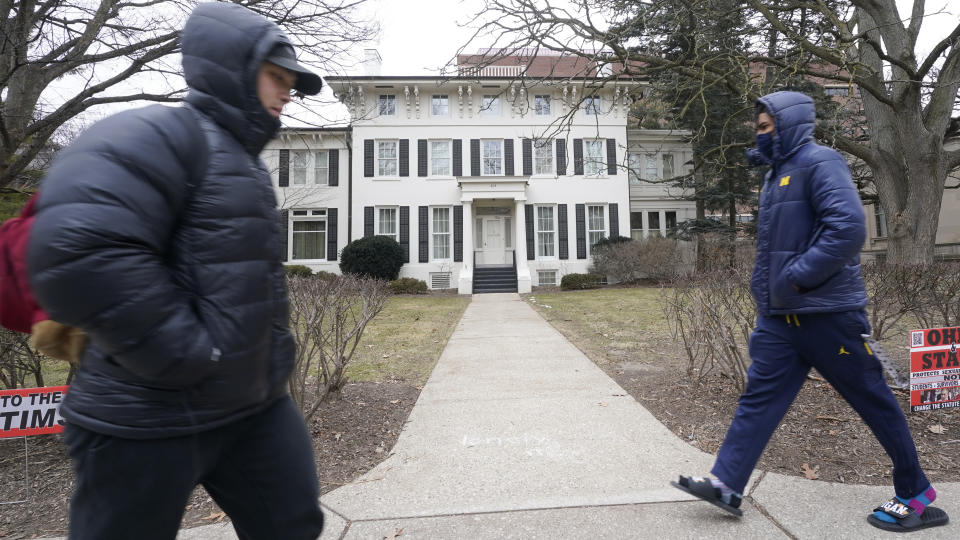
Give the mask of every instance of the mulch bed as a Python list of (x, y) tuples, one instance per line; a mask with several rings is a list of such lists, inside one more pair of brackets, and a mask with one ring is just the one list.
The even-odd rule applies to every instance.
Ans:
[[(323, 404), (310, 423), (322, 494), (349, 482), (372, 468), (384, 459), (394, 444), (420, 392), (419, 388), (402, 383), (356, 383), (346, 385), (339, 399), (333, 399)], [(69, 459), (59, 435), (33, 436), (28, 441), (29, 456), (30, 503), (0, 505), (0, 538), (15, 539), (66, 535), (69, 498), (73, 482)], [(0, 502), (25, 498), (23, 439), (0, 439)], [(201, 487), (191, 497), (184, 518), (185, 527), (214, 523), (227, 518)]]

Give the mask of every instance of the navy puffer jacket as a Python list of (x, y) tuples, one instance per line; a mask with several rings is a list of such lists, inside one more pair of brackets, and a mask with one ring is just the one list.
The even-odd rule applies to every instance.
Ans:
[(760, 196), (757, 236), (757, 255), (751, 285), (759, 313), (764, 315), (836, 312), (863, 308), (867, 302), (859, 261), (859, 254), (866, 237), (865, 216), (845, 159), (837, 151), (814, 143), (815, 109), (812, 98), (797, 92), (777, 92), (758, 99), (774, 118), (775, 131), (771, 169), (765, 177)]
[(285, 38), (274, 24), (233, 3), (202, 3), (189, 18), (182, 34), (183, 67), (190, 90), (186, 107), (153, 106), (117, 114), (94, 125), (57, 158), (45, 181), (29, 245), (28, 264), (37, 299), (53, 319), (86, 330), (91, 340), (61, 412), (68, 421), (95, 431), (128, 438), (151, 438), (183, 435), (216, 427), (262, 410), (284, 395), (293, 364), (295, 347), (289, 330), (285, 277), (280, 257), (281, 235), (269, 173), (257, 156), (280, 125), (260, 104), (255, 88), (258, 68), (272, 46)]

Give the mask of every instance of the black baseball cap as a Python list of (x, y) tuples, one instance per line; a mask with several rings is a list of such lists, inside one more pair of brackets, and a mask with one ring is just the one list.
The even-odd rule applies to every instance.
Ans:
[(281, 67), (297, 75), (294, 89), (306, 95), (314, 95), (320, 92), (323, 85), (321, 77), (311, 71), (297, 62), (296, 56), (293, 47), (287, 43), (280, 43), (273, 48), (264, 60)]

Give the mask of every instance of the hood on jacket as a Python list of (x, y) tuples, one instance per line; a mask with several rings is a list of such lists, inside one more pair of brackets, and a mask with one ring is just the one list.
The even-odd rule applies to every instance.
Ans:
[(237, 138), (251, 155), (257, 155), (280, 127), (280, 121), (270, 115), (260, 102), (257, 91), (257, 77), (260, 66), (275, 45), (291, 43), (276, 24), (241, 6), (233, 3), (210, 2), (200, 4), (190, 15), (181, 34), (182, 62), (186, 81), (190, 89), (187, 102), (208, 115)]
[[(803, 145), (813, 141), (816, 122), (816, 115), (814, 101), (808, 96), (799, 92), (787, 91), (781, 91), (769, 94), (758, 99), (757, 103), (769, 112), (774, 120), (773, 157), (775, 162), (786, 160), (796, 152)], [(755, 148), (747, 151), (749, 164), (755, 166), (769, 162)]]

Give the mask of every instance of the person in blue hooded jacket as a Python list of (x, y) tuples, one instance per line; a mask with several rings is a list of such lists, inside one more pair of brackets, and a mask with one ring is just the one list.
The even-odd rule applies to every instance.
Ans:
[(94, 125), (58, 156), (45, 180), (29, 242), (27, 260), (31, 285), (41, 306), (55, 319), (85, 331), (89, 338), (77, 375), (60, 409), (67, 422), (65, 440), (77, 477), (70, 509), (70, 539), (175, 539), (189, 495), (200, 483), (228, 515), (240, 539), (316, 539), (322, 528), (315, 457), (303, 418), (286, 391), (294, 361), (294, 344), (288, 324), (288, 300), (280, 250), (283, 242), (270, 175), (258, 155), (280, 127), (280, 114), (294, 92), (317, 94), (323, 85), (320, 77), (298, 64), (290, 41), (275, 24), (233, 3), (202, 3), (191, 13), (181, 34), (184, 75), (189, 88), (185, 107), (154, 106), (118, 113)]
[(887, 385), (881, 365), (862, 336), (871, 333), (865, 311), (867, 299), (858, 256), (866, 237), (865, 216), (845, 159), (838, 151), (814, 143), (815, 109), (813, 100), (802, 93), (783, 91), (764, 96), (757, 101), (757, 149), (750, 152), (751, 163), (770, 165), (761, 189), (757, 222), (757, 254), (751, 285), (759, 316), (748, 346), (751, 359), (746, 390), (740, 398), (736, 414), (719, 451), (710, 478), (681, 476), (673, 485), (739, 516), (742, 494), (761, 453), (802, 386), (810, 369), (815, 367), (865, 421), (892, 460), (895, 497), (868, 515), (868, 521), (876, 527), (897, 532), (947, 524), (948, 517), (941, 509), (929, 506), (937, 495), (919, 465), (915, 446), (900, 405)]

